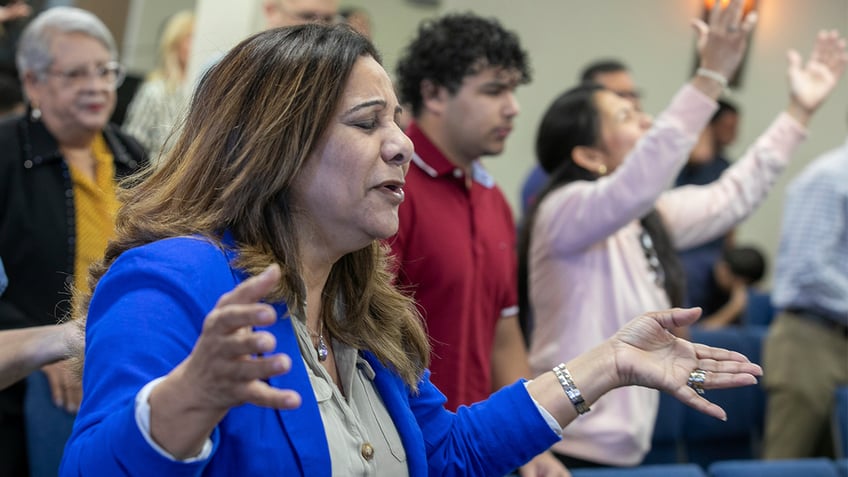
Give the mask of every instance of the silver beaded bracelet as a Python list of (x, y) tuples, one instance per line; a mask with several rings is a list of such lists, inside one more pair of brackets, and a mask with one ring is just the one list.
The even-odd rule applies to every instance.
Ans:
[(561, 363), (556, 366), (552, 370), (556, 376), (566, 395), (574, 406), (578, 414), (581, 415), (590, 411), (590, 408), (583, 398), (581, 393), (574, 383), (572, 378), (564, 363)]

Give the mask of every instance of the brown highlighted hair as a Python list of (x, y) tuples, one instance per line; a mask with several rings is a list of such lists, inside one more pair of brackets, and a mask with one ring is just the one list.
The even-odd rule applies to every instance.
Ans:
[[(103, 262), (91, 270), (91, 289), (119, 255), (130, 248), (173, 236), (200, 235), (220, 243), (220, 233), (228, 229), (235, 239), (238, 257), (234, 266), (256, 275), (271, 263), (279, 263), (284, 277), (270, 299), (285, 301), (293, 311), (301, 311), (306, 295), (292, 208), (292, 187), (308, 158), (333, 119), (356, 60), (367, 55), (381, 61), (372, 43), (345, 25), (324, 26), (315, 24), (264, 31), (241, 42), (204, 76), (199, 85), (177, 141), (159, 168), (135, 177), (121, 197), (123, 204), (116, 220), (116, 239), (108, 246)], [(345, 255), (333, 265), (322, 298), (322, 318), (333, 337), (356, 348), (369, 350), (414, 388), (429, 360), (429, 345), (413, 301), (392, 287), (386, 248), (376, 241), (368, 247)], [(88, 297), (82, 297), (76, 315), (85, 316)]]

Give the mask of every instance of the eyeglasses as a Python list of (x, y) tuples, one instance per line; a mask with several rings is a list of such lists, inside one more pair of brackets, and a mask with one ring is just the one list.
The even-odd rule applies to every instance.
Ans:
[(117, 89), (123, 82), (125, 78), (125, 70), (122, 64), (115, 61), (111, 61), (104, 64), (94, 66), (86, 65), (76, 67), (61, 71), (55, 71), (47, 70), (45, 74), (57, 77), (62, 81), (65, 86), (77, 89), (82, 87), (93, 77), (104, 83), (112, 89)]
[(649, 266), (649, 271), (653, 275), (654, 283), (660, 288), (664, 288), (665, 282), (665, 271), (659, 259), (656, 249), (650, 236), (644, 228), (640, 234), (640, 242)]

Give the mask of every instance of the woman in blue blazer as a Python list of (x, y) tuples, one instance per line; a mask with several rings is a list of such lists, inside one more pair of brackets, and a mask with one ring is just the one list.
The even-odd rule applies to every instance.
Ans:
[(91, 275), (93, 296), (78, 296), (76, 312), (87, 328), (83, 375), (84, 399), (60, 469), (63, 476), (144, 475), (167, 476), (504, 475), (555, 443), (563, 427), (608, 390), (631, 383), (663, 389), (706, 413), (723, 419), (725, 413), (695, 391), (754, 383), (761, 369), (736, 353), (692, 344), (672, 336), (665, 328), (695, 321), (697, 310), (674, 310), (640, 316), (608, 342), (553, 371), (500, 390), (488, 400), (452, 413), (443, 409), (444, 397), (427, 379), (428, 341), (411, 299), (393, 288), (388, 258), (380, 240), (395, 234), (405, 175), (412, 152), (411, 144), (395, 122), (401, 110), (374, 46), (347, 27), (310, 25), (264, 32), (243, 41), (203, 77), (178, 140), (161, 167), (145, 172), (123, 196), (116, 237)]

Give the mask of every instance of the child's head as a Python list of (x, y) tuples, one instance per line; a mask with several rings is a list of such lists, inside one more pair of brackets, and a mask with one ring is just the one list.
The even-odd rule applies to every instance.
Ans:
[(722, 288), (728, 289), (735, 283), (740, 281), (748, 285), (753, 285), (760, 281), (764, 275), (766, 270), (766, 264), (764, 255), (755, 247), (747, 246), (742, 247), (736, 247), (725, 250), (721, 259), (717, 265), (716, 276), (717, 281)]

